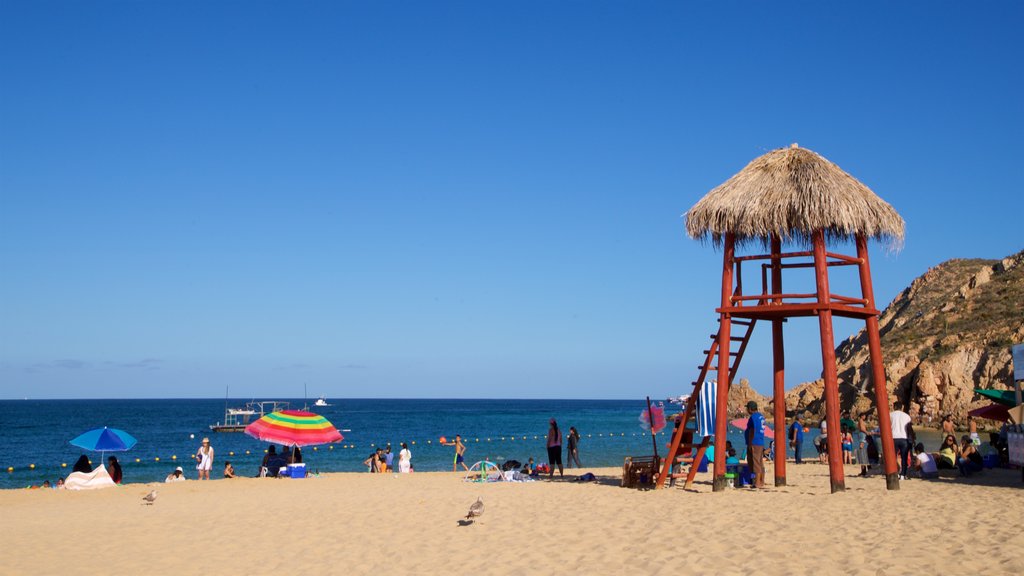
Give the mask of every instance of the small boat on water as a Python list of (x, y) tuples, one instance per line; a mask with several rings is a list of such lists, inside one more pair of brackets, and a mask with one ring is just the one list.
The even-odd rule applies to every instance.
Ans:
[(269, 413), (289, 409), (290, 402), (272, 400), (270, 401), (254, 401), (246, 403), (244, 407), (238, 408), (225, 408), (225, 414), (223, 423), (219, 422), (208, 427), (214, 432), (242, 432), (248, 424)]
[(686, 404), (690, 397), (690, 395), (683, 395), (676, 397), (669, 397), (666, 401), (671, 404), (684, 405)]
[(316, 407), (328, 407), (332, 405), (328, 403), (327, 403), (326, 399), (323, 395), (315, 401), (313, 405)]

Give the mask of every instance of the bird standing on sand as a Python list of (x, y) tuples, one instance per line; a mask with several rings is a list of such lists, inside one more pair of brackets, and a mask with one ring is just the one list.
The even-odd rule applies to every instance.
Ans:
[(146, 503), (148, 505), (152, 505), (155, 501), (157, 497), (157, 490), (152, 490), (146, 495), (142, 498)]
[(481, 498), (478, 497), (477, 501), (471, 505), (467, 514), (466, 519), (472, 521), (476, 518), (481, 516), (484, 512), (484, 505)]

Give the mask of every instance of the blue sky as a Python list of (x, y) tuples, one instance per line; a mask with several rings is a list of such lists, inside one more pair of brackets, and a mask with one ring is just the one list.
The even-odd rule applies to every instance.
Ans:
[[(882, 306), (930, 266), (955, 257), (1001, 258), (1024, 248), (1019, 222), (1024, 202), (1023, 10), (1019, 3), (964, 3), (396, 2), (3, 2), (0, 12), (0, 398), (217, 397), (302, 396), (302, 390), (334, 397), (659, 397), (686, 392), (715, 323), (721, 252), (686, 237), (681, 216), (694, 202), (758, 155), (794, 142), (821, 153), (870, 186), (907, 219), (907, 242), (898, 254), (872, 245), (876, 295)], [(796, 320), (786, 326), (788, 387), (818, 377), (821, 362), (814, 321)], [(766, 391), (771, 377), (769, 330), (757, 333), (739, 375)], [(837, 340), (856, 332), (857, 323), (836, 321)]]

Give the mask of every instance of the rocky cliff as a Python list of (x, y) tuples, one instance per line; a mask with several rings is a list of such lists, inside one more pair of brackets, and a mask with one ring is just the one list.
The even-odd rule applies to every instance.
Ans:
[[(934, 267), (918, 278), (886, 307), (880, 318), (881, 341), (890, 398), (909, 402), (911, 416), (936, 423), (944, 414), (952, 414), (956, 421), (963, 422), (969, 410), (989, 403), (974, 396), (973, 388), (1009, 389), (1011, 383), (1012, 367), (1010, 345), (1024, 342), (1024, 255), (1024, 251), (1001, 260), (961, 259), (950, 260)], [(870, 408), (873, 398), (866, 334), (862, 331), (838, 345), (836, 349), (840, 384), (839, 389), (842, 406), (856, 412)], [(819, 380), (794, 387), (786, 396), (787, 411), (801, 409), (820, 417), (824, 415), (823, 382)]]

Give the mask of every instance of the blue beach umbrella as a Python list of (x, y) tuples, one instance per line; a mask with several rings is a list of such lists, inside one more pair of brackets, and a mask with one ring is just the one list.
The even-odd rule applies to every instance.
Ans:
[(103, 455), (106, 451), (126, 451), (133, 447), (137, 442), (135, 438), (123, 430), (112, 428), (104, 427), (88, 431), (71, 440), (69, 444), (88, 450), (101, 452), (101, 463)]

